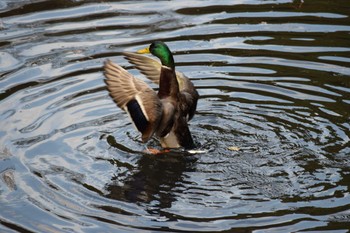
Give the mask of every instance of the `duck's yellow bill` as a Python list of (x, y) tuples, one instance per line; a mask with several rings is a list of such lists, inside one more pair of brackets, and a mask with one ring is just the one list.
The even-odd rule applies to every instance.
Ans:
[(146, 54), (150, 53), (149, 47), (146, 48), (142, 49), (141, 49), (136, 52), (139, 54)]

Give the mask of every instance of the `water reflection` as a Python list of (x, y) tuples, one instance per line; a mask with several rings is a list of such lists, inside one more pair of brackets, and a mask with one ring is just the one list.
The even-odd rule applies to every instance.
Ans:
[[(141, 157), (137, 164), (137, 168), (131, 171), (131, 174), (121, 180), (117, 176), (112, 179), (111, 183), (107, 185), (106, 189), (109, 193), (106, 197), (119, 200), (141, 204), (143, 206), (148, 206), (147, 211), (151, 214), (157, 214), (161, 215), (162, 210), (172, 207), (172, 202), (177, 201), (176, 190), (180, 189), (179, 184), (183, 183), (184, 172), (191, 172), (193, 169), (194, 158), (187, 157), (181, 154), (169, 153), (169, 154), (156, 156), (152, 155), (145, 155)], [(150, 205), (144, 205), (148, 203)]]

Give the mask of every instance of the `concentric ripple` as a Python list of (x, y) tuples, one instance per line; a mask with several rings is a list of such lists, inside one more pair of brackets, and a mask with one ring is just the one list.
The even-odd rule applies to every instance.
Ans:
[[(341, 1), (261, 1), (247, 0), (234, 3), (230, 1), (102, 1), (19, 1), (5, 0), (0, 5), (0, 232), (155, 232), (159, 231), (180, 232), (323, 232), (348, 232), (350, 216), (349, 175), (350, 159), (350, 45), (349, 8)], [(190, 77), (200, 93), (196, 116), (190, 121), (190, 128), (199, 150), (207, 152), (194, 155), (180, 149), (158, 156), (146, 154), (139, 135), (124, 112), (117, 108), (108, 95), (103, 81), (102, 64), (107, 59), (117, 62), (138, 78), (146, 79), (121, 56), (122, 51), (136, 51), (155, 40), (164, 40), (173, 51), (178, 70)], [(159, 143), (154, 139), (146, 146), (159, 148)]]

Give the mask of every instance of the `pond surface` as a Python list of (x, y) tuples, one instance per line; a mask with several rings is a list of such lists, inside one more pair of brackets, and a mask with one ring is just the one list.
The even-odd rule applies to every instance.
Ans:
[[(350, 4), (341, 0), (257, 0), (157, 1), (1, 0), (0, 8), (0, 232), (151, 232), (347, 232), (350, 224)], [(145, 78), (120, 55), (124, 51), (135, 51), (148, 45), (155, 40), (165, 41), (174, 53), (177, 69), (190, 77), (201, 95), (195, 117), (190, 121), (190, 129), (202, 154), (190, 155), (183, 151), (173, 151), (164, 155), (154, 156), (143, 153), (145, 148), (126, 114), (117, 108), (109, 96), (103, 81), (102, 65), (106, 58), (118, 63), (140, 79)], [(155, 139), (148, 144), (156, 148), (160, 145)]]

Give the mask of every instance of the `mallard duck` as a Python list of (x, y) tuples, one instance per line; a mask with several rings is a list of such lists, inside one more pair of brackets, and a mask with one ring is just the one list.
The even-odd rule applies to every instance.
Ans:
[[(156, 92), (142, 80), (136, 78), (119, 65), (107, 60), (104, 65), (104, 72), (106, 85), (110, 95), (119, 107), (128, 113), (137, 130), (142, 134), (142, 140), (145, 144), (154, 134), (158, 137), (163, 148), (177, 148), (182, 147), (189, 149), (194, 147), (194, 143), (188, 127), (188, 121), (194, 116), (199, 96), (192, 82), (183, 74), (175, 70), (175, 64), (172, 53), (166, 44), (160, 41), (156, 41), (146, 48), (133, 53), (128, 52), (123, 54), (126, 58), (150, 80), (159, 85), (159, 90)], [(159, 58), (160, 62), (156, 60), (139, 54), (146, 54), (149, 53)]]

